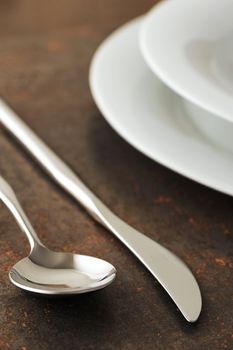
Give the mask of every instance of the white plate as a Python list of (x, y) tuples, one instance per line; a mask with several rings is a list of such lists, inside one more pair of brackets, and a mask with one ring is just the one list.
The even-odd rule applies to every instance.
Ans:
[(133, 146), (151, 158), (181, 174), (213, 188), (232, 195), (233, 191), (233, 154), (208, 142), (187, 119), (183, 105), (183, 100), (175, 94), (153, 75), (142, 59), (138, 45), (138, 36), (141, 19), (137, 19), (124, 26), (109, 37), (98, 49), (92, 61), (90, 72), (90, 84), (92, 93), (97, 104), (106, 119), (119, 134)]
[(210, 112), (230, 121), (233, 121), (233, 0), (166, 0), (153, 8), (146, 17), (142, 26), (140, 37), (140, 44), (142, 52), (146, 61), (152, 70), (171, 88), (185, 98)]

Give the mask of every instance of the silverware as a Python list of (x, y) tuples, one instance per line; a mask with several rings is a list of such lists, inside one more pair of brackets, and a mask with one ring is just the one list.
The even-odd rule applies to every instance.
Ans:
[(145, 266), (159, 282), (167, 292), (176, 304), (187, 321), (192, 322), (197, 320), (201, 311), (202, 303), (201, 295), (199, 287), (193, 275), (186, 265), (170, 251), (130, 226), (124, 222), (107, 208), (86, 186), (68, 166), (20, 119), (3, 101), (0, 101), (0, 121), (24, 146), (44, 168), (58, 184), (76, 199), (92, 216), (96, 220), (110, 231), (124, 244), (128, 247), (131, 251)]
[(103, 288), (110, 284), (114, 280), (116, 273), (115, 267), (103, 260), (88, 256), (66, 253), (55, 252), (48, 249), (42, 244), (20, 205), (12, 189), (6, 181), (0, 175), (0, 198), (9, 209), (14, 216), (23, 233), (25, 233), (29, 241), (31, 249), (30, 255), (24, 258), (14, 265), (9, 274), (10, 279), (16, 286), (28, 291), (43, 294), (55, 295), (76, 294), (84, 293)]

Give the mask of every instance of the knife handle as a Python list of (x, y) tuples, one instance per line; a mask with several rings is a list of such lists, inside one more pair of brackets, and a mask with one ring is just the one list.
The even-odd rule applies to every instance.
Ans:
[[(93, 218), (109, 230), (116, 236), (145, 264), (145, 260), (141, 257), (148, 254), (144, 248), (147, 246), (153, 247), (156, 245), (155, 253), (159, 246), (155, 241), (151, 246), (152, 240), (147, 237), (143, 234), (135, 230), (124, 222), (109, 209), (107, 207), (78, 177), (41, 139), (27, 126), (5, 102), (0, 99), (0, 122), (18, 140), (52, 177), (56, 182), (70, 194), (90, 213)], [(145, 252), (142, 252), (142, 247)]]

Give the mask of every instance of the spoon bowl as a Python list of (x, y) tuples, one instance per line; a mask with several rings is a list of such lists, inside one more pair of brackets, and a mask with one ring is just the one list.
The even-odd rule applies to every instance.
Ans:
[(111, 283), (115, 279), (116, 273), (115, 269), (112, 265), (105, 261), (100, 259), (88, 256), (66, 253), (58, 253), (47, 250), (46, 253), (48, 260), (44, 264), (43, 259), (40, 263), (31, 256), (22, 259), (14, 265), (9, 274), (11, 282), (22, 289), (36, 293), (51, 295), (78, 294), (97, 290), (105, 287)]
[(31, 251), (28, 257), (24, 258), (15, 264), (9, 273), (9, 277), (12, 283), (18, 287), (25, 290), (36, 293), (50, 295), (65, 295), (85, 293), (97, 290), (105, 287), (111, 283), (115, 278), (116, 274), (115, 268), (109, 263), (101, 259), (88, 256), (69, 253), (55, 252), (45, 247), (36, 234), (27, 217), (20, 205), (13, 190), (5, 180), (0, 175), (0, 198), (12, 213), (21, 229), (26, 235), (29, 241), (31, 247)]

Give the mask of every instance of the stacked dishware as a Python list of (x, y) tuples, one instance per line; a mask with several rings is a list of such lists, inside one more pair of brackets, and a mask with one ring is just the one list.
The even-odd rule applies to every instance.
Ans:
[(231, 195), (233, 194), (233, 58), (233, 2), (229, 0), (165, 0), (155, 5), (145, 16), (136, 19), (121, 27), (102, 43), (94, 56), (90, 70), (90, 85), (93, 97), (104, 117), (119, 134), (133, 146), (154, 160), (183, 175), (212, 188)]

